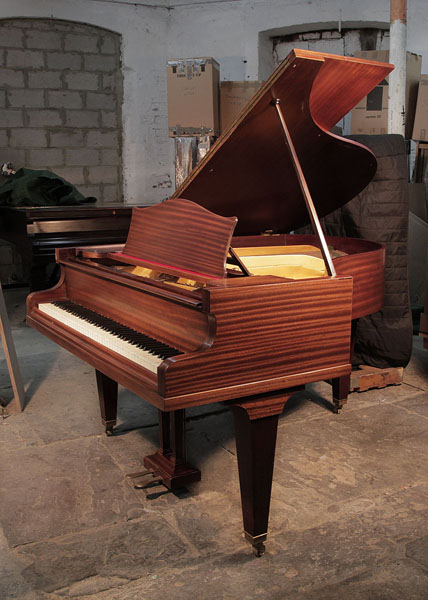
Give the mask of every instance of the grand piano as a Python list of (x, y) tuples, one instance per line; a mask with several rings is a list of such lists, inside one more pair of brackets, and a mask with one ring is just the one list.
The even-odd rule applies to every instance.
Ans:
[[(233, 410), (245, 537), (250, 541), (257, 556), (263, 555), (267, 531), (278, 417), (289, 397), (307, 383), (331, 379), (336, 412), (346, 400), (351, 369), (350, 356), (352, 320), (382, 307), (384, 249), (374, 242), (358, 239), (324, 237), (318, 218), (347, 202), (365, 187), (376, 171), (376, 159), (366, 147), (328, 132), (349, 110), (392, 70), (392, 65), (294, 49), (169, 201), (147, 208), (134, 208), (128, 237), (124, 245), (67, 247), (56, 251), (62, 277), (54, 288), (28, 296), (28, 323), (95, 368), (102, 418), (107, 433), (112, 434), (116, 421), (118, 382), (160, 409), (160, 450), (145, 458), (145, 465), (173, 489), (200, 479), (200, 471), (185, 461), (184, 414), (185, 408), (216, 402), (226, 403)], [(298, 235), (289, 233), (311, 221), (315, 235)]]
[(59, 247), (68, 247), (80, 245), (116, 243), (123, 243), (126, 239), (132, 212), (132, 207), (121, 204), (103, 204), (98, 202), (94, 204), (67, 206), (32, 207), (28, 206), (0, 206), (0, 238), (14, 245), (22, 259), (25, 270), (24, 278), (28, 278), (31, 291), (50, 287), (46, 272), (47, 265), (55, 265), (55, 249)]

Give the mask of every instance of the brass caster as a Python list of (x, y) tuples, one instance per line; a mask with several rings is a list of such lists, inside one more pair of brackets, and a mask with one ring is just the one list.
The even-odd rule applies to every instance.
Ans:
[(334, 414), (338, 414), (342, 407), (342, 404), (338, 401), (334, 401), (333, 406), (333, 412)]
[(255, 556), (259, 558), (263, 556), (265, 552), (265, 547), (264, 543), (267, 538), (267, 533), (262, 534), (255, 536), (253, 536), (245, 531), (244, 530), (244, 535), (247, 540), (251, 543), (253, 550)]

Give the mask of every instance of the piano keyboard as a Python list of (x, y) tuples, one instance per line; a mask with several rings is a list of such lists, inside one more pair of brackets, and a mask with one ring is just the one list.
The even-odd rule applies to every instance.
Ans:
[(70, 301), (59, 301), (51, 303), (42, 303), (38, 305), (39, 310), (55, 320), (60, 322), (95, 342), (146, 368), (152, 372), (157, 374), (157, 368), (166, 358), (180, 354), (179, 351), (142, 333), (136, 331), (85, 307)]

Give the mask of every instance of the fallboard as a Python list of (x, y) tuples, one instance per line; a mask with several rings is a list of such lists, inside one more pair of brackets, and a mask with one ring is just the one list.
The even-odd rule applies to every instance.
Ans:
[(209, 342), (210, 324), (210, 317), (195, 307), (179, 304), (164, 297), (156, 296), (120, 283), (113, 282), (72, 267), (68, 265), (63, 265), (68, 299), (82, 305), (131, 328), (144, 333), (157, 340), (165, 343), (184, 352), (196, 350), (203, 344)]

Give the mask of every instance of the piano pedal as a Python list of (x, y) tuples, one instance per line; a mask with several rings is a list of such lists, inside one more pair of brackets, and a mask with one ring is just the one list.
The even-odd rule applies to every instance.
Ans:
[(142, 481), (133, 485), (134, 489), (141, 490), (146, 490), (158, 486), (165, 486), (163, 490), (146, 494), (146, 500), (154, 500), (163, 495), (171, 493), (175, 496), (180, 499), (187, 497), (189, 493), (187, 488), (181, 487), (175, 489), (171, 489), (166, 486), (161, 477), (150, 470), (127, 474), (126, 477), (129, 479), (146, 478)]
[(149, 470), (147, 470), (143, 471), (134, 473), (127, 474), (126, 477), (130, 479), (133, 479), (145, 476), (146, 475), (153, 474), (153, 471)]
[(154, 474), (152, 474), (153, 480), (151, 481), (143, 482), (134, 484), (134, 489), (139, 489), (137, 490), (144, 489), (148, 489), (152, 487), (156, 487), (162, 485), (164, 485), (161, 478), (155, 478)]
[(163, 484), (162, 479), (154, 474), (151, 470), (142, 471), (128, 474), (125, 476), (129, 479), (138, 479), (142, 478), (142, 481), (134, 484), (134, 489), (144, 489)]

